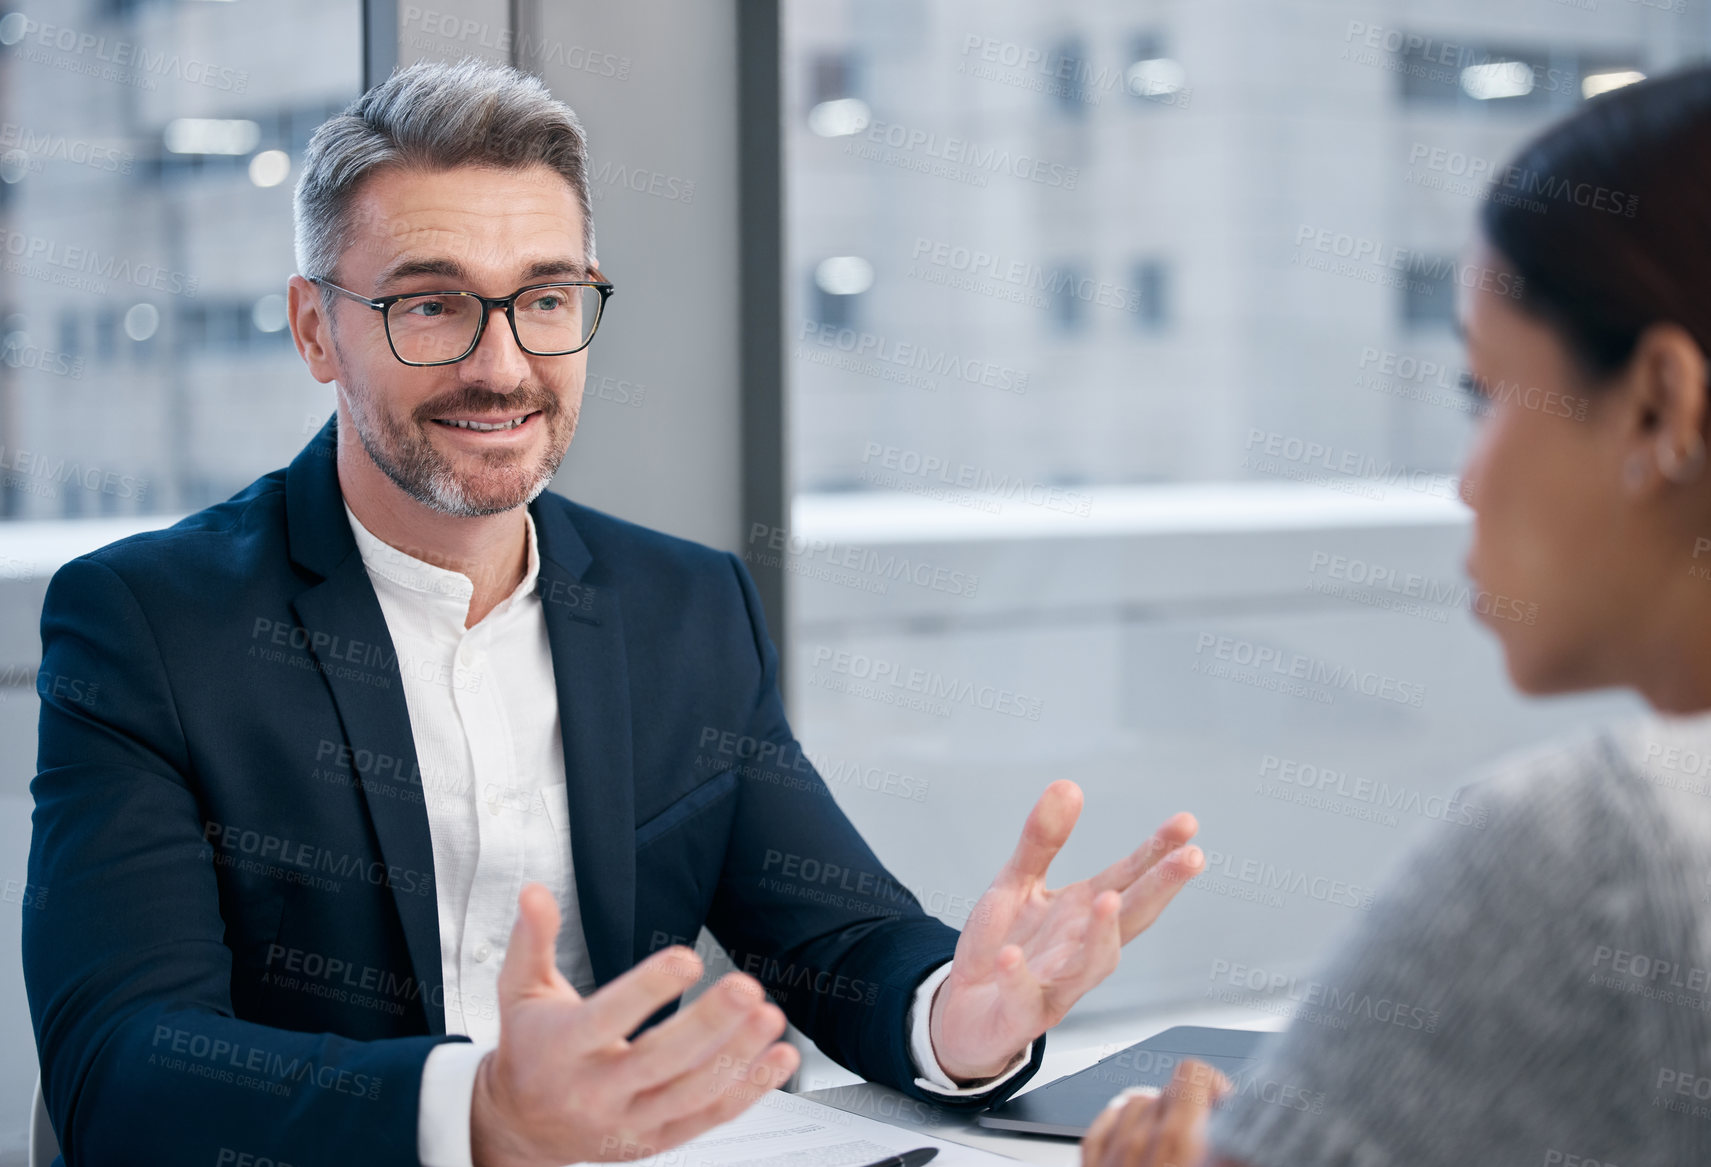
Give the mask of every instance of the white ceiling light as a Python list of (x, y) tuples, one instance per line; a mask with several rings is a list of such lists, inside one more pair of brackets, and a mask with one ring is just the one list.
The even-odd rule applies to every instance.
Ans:
[(1186, 70), (1177, 60), (1161, 57), (1137, 61), (1130, 65), (1125, 75), (1129, 90), (1132, 94), (1145, 97), (1169, 95), (1183, 90), (1186, 80)]
[(287, 322), (287, 305), (284, 297), (276, 293), (271, 293), (258, 298), (252, 306), (252, 321), (257, 330), (264, 333), (275, 333), (283, 329)]
[(815, 283), (822, 291), (834, 295), (856, 295), (867, 291), (874, 283), (874, 269), (868, 261), (858, 256), (839, 256), (827, 258), (818, 264), (815, 271)]
[(284, 150), (270, 149), (256, 154), (249, 163), (249, 178), (256, 187), (266, 188), (277, 186), (289, 175), (291, 166), (290, 156)]
[(833, 137), (853, 135), (862, 131), (871, 123), (871, 111), (865, 102), (855, 98), (844, 98), (816, 104), (808, 115), (809, 128), (816, 134), (823, 137)]
[(1584, 98), (1589, 99), (1606, 92), (1644, 80), (1646, 75), (1641, 72), (1630, 70), (1622, 70), (1590, 74), (1582, 80), (1582, 93)]
[(159, 312), (151, 303), (141, 302), (132, 306), (125, 314), (123, 324), (127, 336), (136, 341), (145, 341), (154, 335), (159, 325)]
[(1534, 89), (1533, 69), (1522, 61), (1505, 61), (1465, 67), (1460, 74), (1460, 86), (1465, 93), (1478, 100), (1488, 100), (1524, 96)]
[(260, 127), (256, 122), (243, 119), (178, 118), (168, 123), (164, 133), (165, 146), (170, 152), (184, 154), (242, 155), (253, 150), (259, 141)]

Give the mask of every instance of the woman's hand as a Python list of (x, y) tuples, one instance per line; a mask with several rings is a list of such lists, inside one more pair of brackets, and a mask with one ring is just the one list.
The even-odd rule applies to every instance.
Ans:
[(1089, 1130), (1082, 1144), (1082, 1167), (1200, 1167), (1207, 1153), (1207, 1123), (1212, 1104), (1232, 1087), (1228, 1079), (1212, 1066), (1190, 1059), (1179, 1064), (1169, 1084), (1160, 1091), (1155, 1088), (1134, 1088), (1115, 1097)]

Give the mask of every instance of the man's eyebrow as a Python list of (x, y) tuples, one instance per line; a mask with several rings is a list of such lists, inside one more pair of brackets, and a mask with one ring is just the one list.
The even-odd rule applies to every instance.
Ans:
[[(460, 287), (467, 287), (470, 281), (467, 270), (457, 260), (447, 257), (407, 257), (383, 270), (376, 282), (377, 290), (405, 279), (427, 275), (442, 276), (457, 282)], [(589, 278), (589, 267), (584, 260), (572, 257), (536, 260), (522, 271), (522, 283), (526, 284), (554, 279), (581, 280)]]
[(583, 259), (568, 258), (534, 261), (523, 273), (524, 282), (563, 277), (573, 280), (588, 279), (589, 267)]
[(457, 260), (445, 257), (406, 257), (383, 271), (376, 281), (376, 289), (382, 289), (389, 284), (408, 278), (425, 275), (444, 276), (454, 280), (467, 282), (467, 272)]

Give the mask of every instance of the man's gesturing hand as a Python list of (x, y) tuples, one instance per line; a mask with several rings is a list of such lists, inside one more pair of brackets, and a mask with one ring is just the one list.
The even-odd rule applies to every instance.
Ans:
[(1057, 1023), (1082, 995), (1116, 969), (1120, 947), (1151, 924), (1187, 880), (1200, 872), (1205, 862), (1199, 848), (1186, 845), (1199, 826), (1192, 814), (1180, 813), (1168, 820), (1147, 843), (1094, 877), (1053, 891), (1044, 886), (1048, 866), (1070, 835), (1081, 810), (1083, 793), (1072, 781), (1060, 780), (1048, 787), (1028, 817), (1015, 852), (973, 910), (957, 944), (951, 973), (935, 995), (929, 1024), (933, 1047), (941, 1067), (954, 1079), (969, 1081), (999, 1075), (1024, 1046)]
[(733, 972), (667, 1020), (630, 1041), (627, 1036), (657, 1010), (682, 994), (701, 975), (702, 964), (693, 952), (680, 946), (660, 951), (584, 1000), (562, 976), (553, 959), (561, 915), (547, 888), (531, 882), (519, 894), (519, 912), (498, 981), (500, 1024), (498, 1047), (484, 1058), (477, 1073), (471, 1113), (471, 1143), (475, 1167), (554, 1167), (580, 1161), (632, 1159), (659, 1153), (735, 1116), (795, 1071), (799, 1054), (787, 1044), (773, 1044), (785, 1028), (785, 1017), (753, 978)]

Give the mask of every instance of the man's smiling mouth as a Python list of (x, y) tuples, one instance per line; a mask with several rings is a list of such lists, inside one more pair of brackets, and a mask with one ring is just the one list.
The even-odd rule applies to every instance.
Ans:
[(513, 429), (527, 421), (540, 411), (533, 411), (509, 418), (491, 419), (449, 418), (437, 418), (431, 419), (437, 424), (449, 427), (466, 429), (478, 432), (493, 432)]

